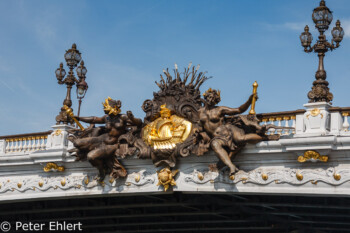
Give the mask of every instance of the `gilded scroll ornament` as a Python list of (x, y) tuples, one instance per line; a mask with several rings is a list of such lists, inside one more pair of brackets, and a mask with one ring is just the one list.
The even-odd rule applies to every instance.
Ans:
[(165, 193), (168, 190), (169, 186), (175, 186), (176, 184), (174, 177), (178, 172), (178, 170), (172, 171), (171, 171), (169, 167), (165, 168), (164, 168), (159, 171), (157, 171), (158, 177), (158, 182), (157, 186), (158, 186), (162, 185), (164, 188)]
[(328, 160), (328, 156), (321, 156), (318, 152), (311, 150), (309, 150), (303, 153), (305, 154), (298, 157), (298, 162), (303, 162), (310, 161), (308, 160), (315, 162), (313, 161), (318, 161), (327, 162)]
[(43, 169), (45, 172), (56, 171), (62, 172), (66, 169), (62, 166), (58, 166), (56, 163), (50, 162), (48, 163), (47, 163), (45, 167)]

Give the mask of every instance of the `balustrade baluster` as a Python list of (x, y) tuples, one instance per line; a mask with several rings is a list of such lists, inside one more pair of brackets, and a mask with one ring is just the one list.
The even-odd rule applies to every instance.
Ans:
[(295, 134), (296, 130), (295, 132), (296, 124), (296, 116), (291, 116), (292, 124), (291, 128), (292, 127), (294, 128), (291, 130), (291, 134)]
[[(285, 123), (284, 127), (289, 127), (289, 123), (290, 117), (289, 116), (285, 116), (284, 118), (283, 116), (283, 121), (284, 119)], [(289, 135), (290, 134), (290, 130), (286, 129), (284, 131), (284, 135)]]
[(27, 138), (28, 142), (27, 150), (30, 151), (32, 150), (32, 137), (29, 137)]
[[(271, 128), (267, 131), (269, 131), (269, 135), (274, 135), (275, 133), (275, 129), (273, 128)], [(275, 118), (271, 117), (270, 119), (269, 117), (270, 124), (276, 125), (274, 124)]]
[(36, 137), (32, 137), (33, 143), (33, 149), (31, 150), (36, 151), (37, 149), (37, 141)]
[(18, 138), (15, 138), (14, 141), (14, 145), (13, 152), (17, 152), (18, 150)]
[(342, 115), (344, 118), (343, 124), (342, 126), (344, 131), (347, 132), (349, 129), (349, 125), (350, 127), (348, 120), (349, 112), (343, 112)]
[(9, 151), (10, 153), (14, 151), (14, 139), (10, 139), (10, 147)]
[(27, 139), (25, 136), (23, 139), (23, 151), (27, 151)]
[[(277, 126), (280, 127), (282, 126), (282, 122), (280, 121), (282, 121), (282, 117), (278, 117), (276, 118), (277, 122)], [(277, 129), (277, 133), (278, 135), (282, 135), (282, 129)]]
[(40, 145), (41, 150), (45, 150), (45, 145), (46, 147), (45, 140), (45, 136), (42, 136), (40, 137), (41, 141), (41, 147)]
[(24, 139), (26, 138), (20, 138), (20, 144), (19, 151), (23, 151)]
[(36, 150), (40, 150), (41, 145), (40, 140), (40, 136), (36, 136), (35, 138), (36, 144)]
[(10, 144), (9, 139), (4, 140), (6, 141), (6, 146), (5, 153), (8, 153), (10, 150)]

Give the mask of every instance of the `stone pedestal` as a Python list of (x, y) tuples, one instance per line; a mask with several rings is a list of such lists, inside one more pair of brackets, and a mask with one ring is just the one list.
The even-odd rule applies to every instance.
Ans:
[(306, 136), (316, 136), (327, 135), (330, 131), (330, 114), (328, 110), (331, 106), (329, 103), (325, 102), (319, 102), (317, 103), (309, 103), (304, 105), (305, 109), (306, 107), (306, 113), (305, 111), (303, 118), (304, 124), (305, 126), (304, 131), (302, 134)]
[(74, 129), (74, 127), (67, 125), (55, 125), (51, 127), (55, 130), (48, 136), (47, 147), (47, 149), (60, 149), (69, 147), (70, 142), (69, 142), (67, 136), (68, 138), (69, 133), (68, 132), (69, 129)]

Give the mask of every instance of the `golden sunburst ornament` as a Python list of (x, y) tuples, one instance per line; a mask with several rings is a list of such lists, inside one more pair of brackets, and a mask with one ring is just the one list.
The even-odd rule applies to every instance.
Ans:
[(179, 170), (171, 171), (169, 167), (165, 167), (167, 168), (164, 168), (159, 171), (157, 171), (158, 177), (158, 182), (157, 186), (158, 186), (162, 185), (164, 188), (165, 193), (168, 190), (169, 186), (174, 186), (176, 185), (175, 178), (174, 180), (176, 173), (177, 175), (178, 171)]

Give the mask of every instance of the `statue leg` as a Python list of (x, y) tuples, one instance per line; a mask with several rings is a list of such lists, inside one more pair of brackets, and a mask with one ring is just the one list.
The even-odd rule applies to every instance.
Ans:
[(225, 165), (229, 167), (230, 171), (230, 178), (233, 179), (234, 179), (234, 175), (238, 170), (238, 169), (232, 162), (227, 151), (223, 148), (224, 144), (225, 143), (221, 140), (215, 139), (211, 142), (211, 146), (212, 148), (215, 152), (218, 157)]
[(240, 135), (236, 135), (238, 136), (234, 139), (239, 143), (248, 143), (255, 144), (262, 141), (263, 139), (263, 137), (257, 134), (250, 133), (252, 134)]
[(103, 155), (103, 151), (100, 149), (98, 148), (91, 151), (87, 154), (87, 159), (90, 163), (90, 164), (98, 169), (100, 178), (100, 181), (104, 181), (103, 180), (106, 174), (104, 167), (103, 161), (99, 158)]

